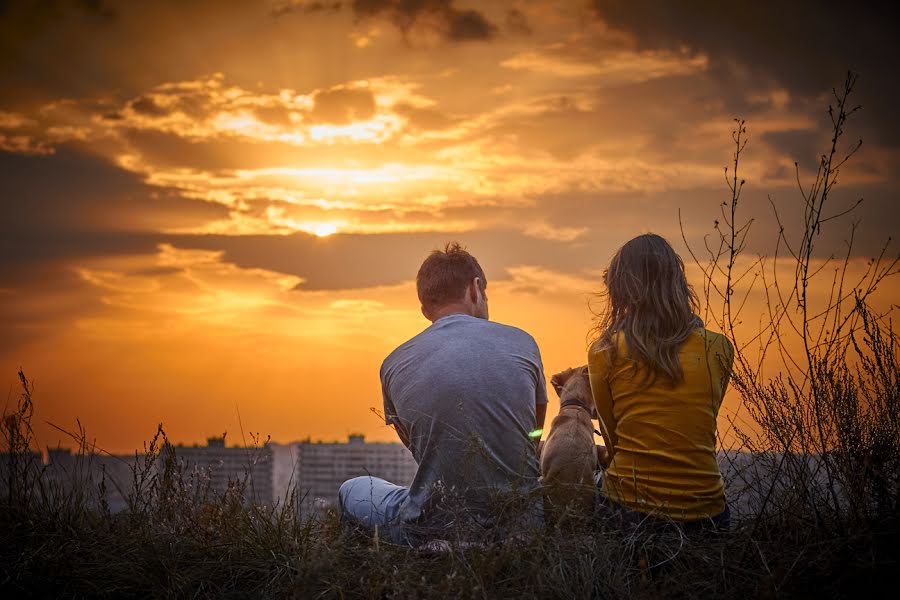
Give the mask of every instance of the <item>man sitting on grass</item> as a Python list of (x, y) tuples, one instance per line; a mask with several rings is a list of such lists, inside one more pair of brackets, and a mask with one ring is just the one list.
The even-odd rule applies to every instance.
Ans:
[[(476, 259), (455, 242), (431, 253), (420, 267), (416, 280), (422, 313), (433, 324), (395, 350), (383, 362), (381, 374), (385, 418), (412, 453), (419, 467), (410, 488), (368, 476), (353, 478), (342, 485), (338, 496), (343, 519), (379, 532), (382, 537), (399, 544), (417, 545), (430, 537), (453, 535), (449, 530), (465, 524), (488, 528), (494, 524), (500, 498), (535, 498), (539, 472), (535, 448), (529, 433), (543, 426), (547, 400), (544, 374), (538, 347), (530, 335), (519, 329), (489, 321), (485, 274)], [(527, 515), (540, 517), (539, 503), (525, 503)]]

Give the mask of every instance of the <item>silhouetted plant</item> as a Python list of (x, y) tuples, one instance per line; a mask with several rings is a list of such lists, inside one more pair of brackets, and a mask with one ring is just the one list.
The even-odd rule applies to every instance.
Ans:
[[(887, 258), (888, 239), (878, 256), (868, 261), (864, 274), (849, 282), (857, 222), (851, 224), (843, 258), (816, 258), (822, 228), (851, 214), (863, 200), (829, 213), (831, 194), (841, 169), (861, 147), (861, 140), (842, 153), (841, 143), (847, 121), (860, 107), (848, 104), (858, 77), (850, 72), (841, 88), (833, 91), (834, 103), (828, 110), (832, 127), (831, 147), (822, 156), (810, 186), (803, 188), (799, 166), (795, 165), (804, 215), (799, 231), (788, 231), (776, 202), (769, 200), (779, 228), (773, 257), (759, 256), (741, 263), (753, 220), (741, 220), (738, 208), (744, 180), (738, 178), (739, 161), (747, 143), (745, 123), (738, 119), (732, 135), (735, 146), (731, 169), (724, 168), (732, 199), (721, 204), (721, 220), (715, 222), (716, 235), (706, 241), (707, 258), (691, 253), (703, 270), (707, 312), (728, 336), (737, 350), (732, 382), (755, 425), (735, 427), (743, 448), (755, 454), (765, 478), (748, 487), (757, 500), (755, 527), (771, 513), (794, 517), (830, 532), (873, 531), (888, 516), (896, 514), (900, 468), (900, 429), (896, 426), (900, 403), (897, 384), (896, 336), (887, 315), (875, 313), (870, 302), (880, 283), (898, 273), (898, 258)], [(765, 296), (766, 320), (745, 339), (738, 333), (748, 298), (757, 290)], [(831, 276), (829, 294), (817, 303), (810, 291), (814, 281)], [(763, 376), (763, 363), (774, 352), (781, 366), (774, 378)], [(747, 287), (739, 298), (736, 291), (741, 283)], [(741, 465), (733, 466), (740, 478)]]

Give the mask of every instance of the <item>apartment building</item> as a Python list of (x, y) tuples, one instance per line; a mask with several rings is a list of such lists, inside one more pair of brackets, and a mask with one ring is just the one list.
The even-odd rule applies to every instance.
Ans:
[(409, 485), (415, 476), (417, 465), (410, 452), (401, 444), (393, 442), (366, 442), (363, 435), (350, 435), (347, 442), (298, 442), (283, 446), (273, 445), (277, 464), (275, 481), (276, 495), (285, 499), (292, 489), (296, 490), (301, 512), (310, 513), (336, 506), (340, 485), (348, 479), (362, 475), (373, 475), (400, 485)]
[(207, 446), (189, 446), (179, 445), (174, 447), (174, 455), (185, 476), (200, 484), (208, 483), (210, 491), (219, 494), (225, 493), (231, 488), (243, 488), (244, 498), (261, 505), (273, 506), (273, 453), (269, 445), (258, 447), (226, 447), (224, 437), (212, 437), (207, 440)]

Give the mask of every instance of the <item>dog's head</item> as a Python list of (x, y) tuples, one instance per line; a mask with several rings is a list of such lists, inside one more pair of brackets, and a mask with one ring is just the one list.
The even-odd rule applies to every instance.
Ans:
[(587, 367), (585, 366), (580, 368), (568, 369), (554, 376), (551, 381), (560, 399), (560, 408), (571, 406), (582, 408), (588, 412), (593, 420), (597, 418)]

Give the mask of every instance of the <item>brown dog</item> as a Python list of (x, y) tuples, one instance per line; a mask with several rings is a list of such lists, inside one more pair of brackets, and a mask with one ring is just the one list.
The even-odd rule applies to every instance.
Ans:
[(575, 369), (569, 369), (553, 376), (550, 380), (560, 397), (560, 411), (553, 421), (547, 438), (542, 447), (540, 456), (541, 478), (543, 485), (545, 501), (545, 517), (549, 523), (556, 523), (567, 509), (583, 515), (590, 515), (593, 510), (596, 492), (594, 481), (594, 472), (598, 467), (598, 451), (595, 445), (592, 418), (594, 412), (592, 396), (586, 366)]

